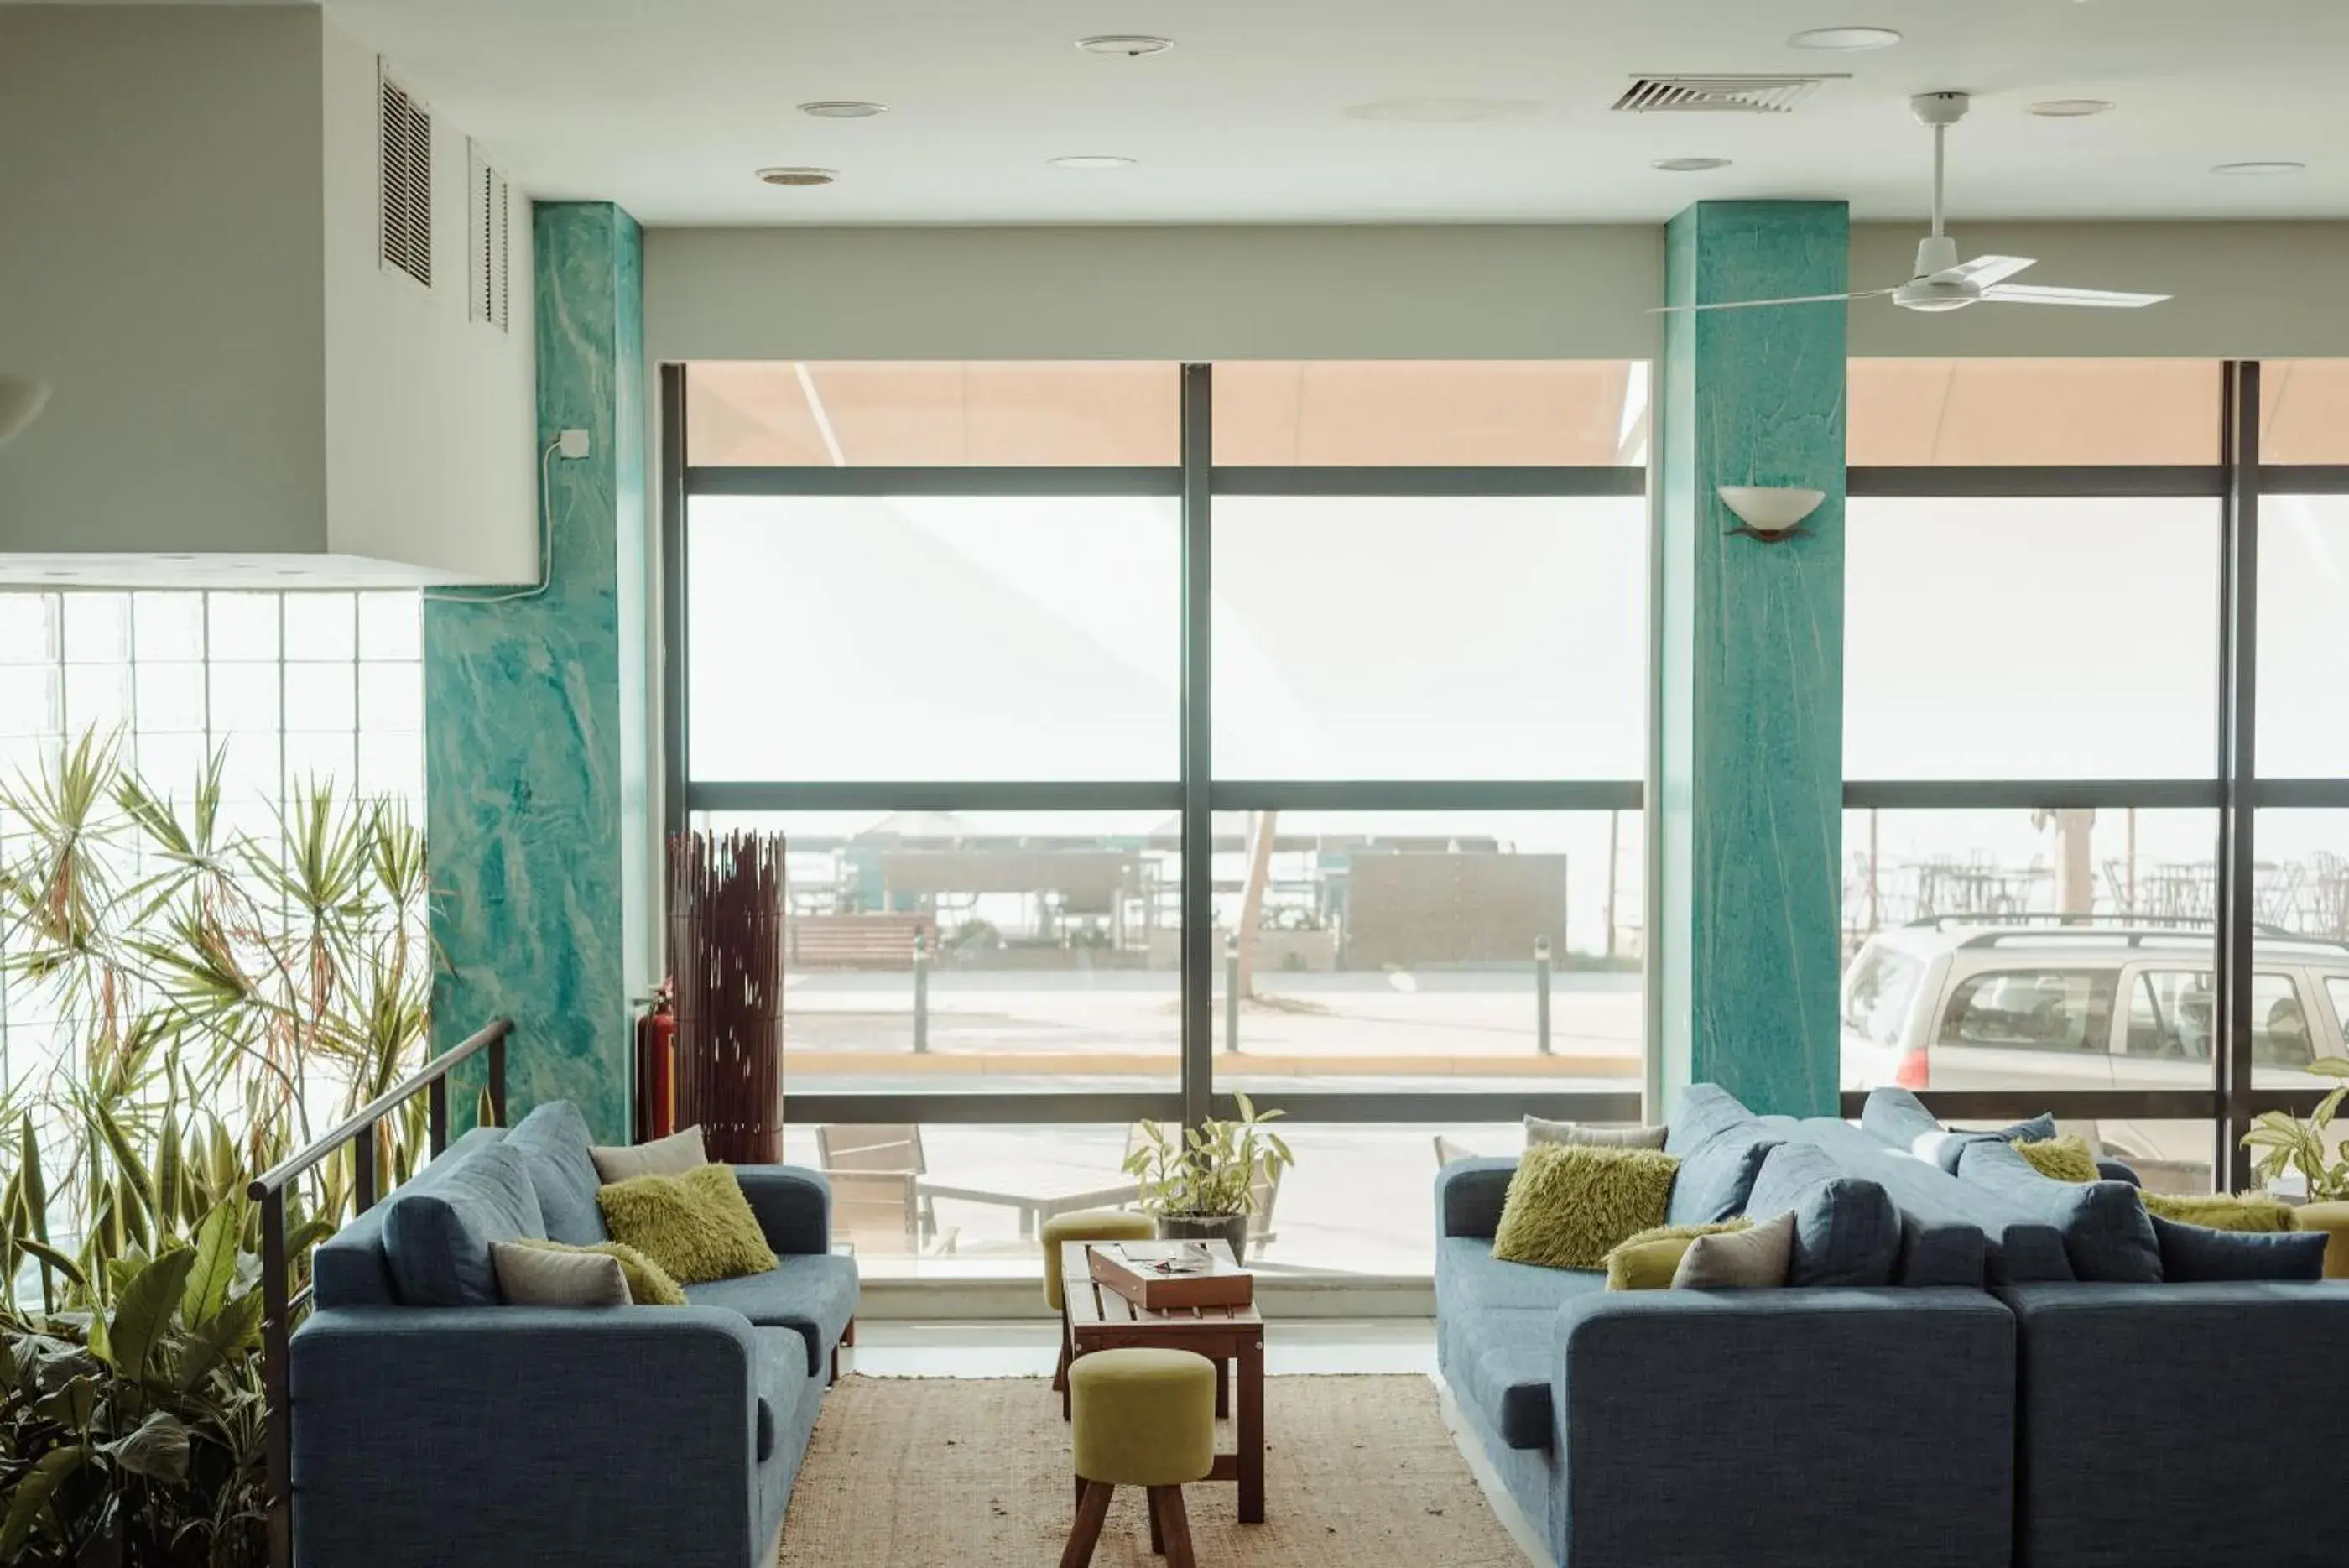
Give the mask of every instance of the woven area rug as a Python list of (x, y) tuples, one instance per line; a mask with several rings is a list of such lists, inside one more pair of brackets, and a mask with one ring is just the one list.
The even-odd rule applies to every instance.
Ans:
[[(781, 1568), (926, 1568), (930, 1565), (1056, 1563), (1067, 1539), (1073, 1506), (1068, 1430), (1045, 1379), (971, 1380), (849, 1376), (828, 1395), (784, 1524)], [(1524, 1568), (1525, 1560), (1495, 1517), (1442, 1421), (1435, 1386), (1419, 1376), (1299, 1376), (1267, 1379), (1267, 1521), (1238, 1525), (1234, 1485), (1202, 1482), (1185, 1490), (1200, 1568)], [(1143, 1491), (1120, 1488), (1092, 1562), (1100, 1568), (1161, 1568), (1164, 1560), (1150, 1554)], [(1229, 1421), (1219, 1423), (1220, 1449), (1231, 1447)]]

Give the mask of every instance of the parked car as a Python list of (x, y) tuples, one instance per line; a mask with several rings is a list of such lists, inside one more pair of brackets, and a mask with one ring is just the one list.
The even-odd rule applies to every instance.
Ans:
[[(2217, 1006), (2211, 927), (2075, 917), (2008, 918), (1958, 916), (1922, 920), (1871, 935), (1845, 971), (1840, 1012), (1844, 1086), (2012, 1092), (2209, 1088)], [(2344, 1054), (2344, 1018), (2349, 1016), (2349, 943), (2267, 930), (2254, 940), (2252, 981), (2254, 1065), (2262, 1087), (2331, 1086), (2299, 1070), (2317, 1056)], [(2212, 1151), (2208, 1126), (2105, 1119), (2096, 1131), (2106, 1150), (2126, 1158), (2189, 1162), (2207, 1177)]]

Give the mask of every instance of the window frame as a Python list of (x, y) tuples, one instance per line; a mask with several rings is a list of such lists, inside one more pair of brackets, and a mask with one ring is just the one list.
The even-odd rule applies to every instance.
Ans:
[[(1427, 497), (1648, 496), (1651, 465), (1438, 467), (1217, 466), (1213, 460), (1213, 366), (1188, 362), (1180, 367), (1180, 462), (1164, 467), (697, 467), (687, 462), (688, 379), (684, 364), (664, 364), (659, 370), (660, 522), (664, 620), (663, 822), (667, 832), (685, 832), (698, 812), (836, 810), (1171, 810), (1183, 818), (1180, 1075), (1174, 1089), (1006, 1095), (981, 1091), (793, 1094), (794, 1116), (833, 1123), (1071, 1123), (1154, 1119), (1197, 1122), (1237, 1114), (1236, 1099), (1216, 1083), (1213, 817), (1219, 811), (1643, 811), (1644, 779), (1268, 781), (1216, 776), (1213, 765), (1212, 603), (1214, 501), (1223, 495)], [(1178, 775), (1171, 782), (693, 782), (689, 756), (687, 516), (694, 496), (921, 495), (1173, 495), (1181, 502), (1182, 688)], [(1375, 1089), (1262, 1090), (1250, 1100), (1299, 1121), (1350, 1124), (1516, 1122), (1525, 1113), (1568, 1119), (1630, 1121), (1642, 1115), (1640, 1089), (1614, 1092), (1419, 1092)]]

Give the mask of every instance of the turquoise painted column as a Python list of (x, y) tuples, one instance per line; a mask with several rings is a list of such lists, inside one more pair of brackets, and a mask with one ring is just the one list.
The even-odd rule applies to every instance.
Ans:
[[(1689, 1083), (1720, 1082), (1761, 1113), (1833, 1115), (1837, 1096), (1846, 336), (1846, 306), (1823, 305), (1666, 315), (1662, 379), (1658, 889), (1652, 927), (1661, 1019), (1660, 1086), (1667, 1106)], [(1667, 227), (1668, 305), (1839, 293), (1847, 287), (1848, 217), (1842, 202), (1698, 202)], [(1775, 543), (1746, 536), (1714, 492), (1719, 484), (1797, 485), (1827, 493), (1798, 535)]]
[(550, 574), (544, 593), (492, 601), (428, 600), (425, 615), (428, 836), (436, 899), (431, 928), (443, 961), (433, 990), (434, 1046), (443, 1049), (502, 1013), (518, 1025), (509, 1050), (510, 1115), (554, 1097), (575, 1101), (599, 1141), (625, 1140), (630, 1081), (630, 994), (641, 986), (647, 830), (644, 806), (648, 753), (643, 719), (647, 536), (641, 232), (631, 216), (610, 203), (539, 203), (533, 216), (538, 441), (543, 449), (568, 428), (589, 431), (589, 456), (549, 459)]

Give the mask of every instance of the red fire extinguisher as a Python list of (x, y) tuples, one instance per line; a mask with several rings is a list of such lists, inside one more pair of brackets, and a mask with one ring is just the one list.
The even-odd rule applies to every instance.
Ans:
[(637, 1019), (636, 1033), (635, 1138), (638, 1143), (668, 1136), (675, 1128), (673, 1040), (675, 1033), (673, 981), (664, 980), (650, 999), (648, 1010)]

